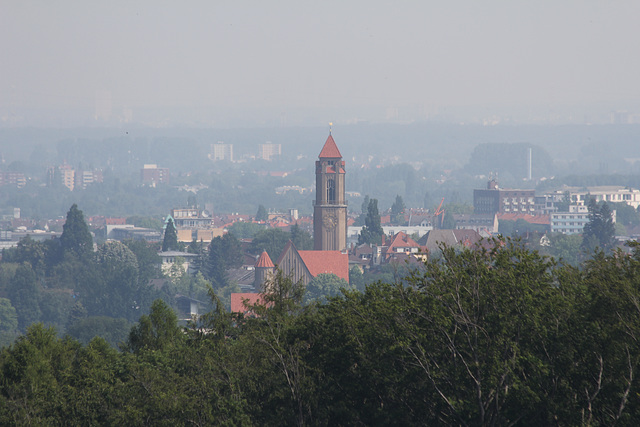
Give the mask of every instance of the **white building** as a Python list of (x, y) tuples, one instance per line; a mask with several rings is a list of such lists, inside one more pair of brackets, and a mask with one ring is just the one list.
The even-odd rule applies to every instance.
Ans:
[(268, 141), (264, 144), (260, 144), (258, 158), (268, 161), (270, 161), (275, 157), (281, 155), (281, 144), (274, 144), (270, 141)]
[(224, 160), (233, 162), (233, 144), (226, 144), (219, 140), (216, 144), (211, 144), (210, 150), (209, 159), (215, 161)]
[(557, 196), (563, 196), (567, 191), (571, 199), (571, 203), (580, 206), (587, 206), (589, 198), (593, 198), (598, 202), (604, 201), (612, 203), (624, 203), (636, 209), (640, 206), (640, 190), (621, 186), (596, 186), (592, 187), (565, 187), (551, 194), (557, 201)]
[[(551, 232), (558, 232), (564, 234), (578, 234), (583, 232), (584, 227), (589, 221), (589, 214), (587, 206), (581, 206), (571, 205), (569, 208), (569, 212), (555, 212), (550, 214), (550, 224)], [(616, 221), (616, 211), (612, 210), (612, 217), (614, 224)]]

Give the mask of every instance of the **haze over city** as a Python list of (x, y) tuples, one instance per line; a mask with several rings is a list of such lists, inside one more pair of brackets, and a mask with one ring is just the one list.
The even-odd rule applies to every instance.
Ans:
[(8, 1), (3, 4), (0, 19), (0, 126), (69, 126), (106, 125), (127, 122), (153, 126), (186, 125), (223, 127), (273, 125), (278, 126), (371, 121), (405, 122), (422, 120), (475, 123), (605, 123), (615, 111), (640, 114), (640, 83), (639, 28), (640, 2), (561, 1), (519, 2), (484, 1), (428, 2), (331, 1), (327, 2), (212, 2), (199, 0), (185, 3), (145, 1), (75, 2)]

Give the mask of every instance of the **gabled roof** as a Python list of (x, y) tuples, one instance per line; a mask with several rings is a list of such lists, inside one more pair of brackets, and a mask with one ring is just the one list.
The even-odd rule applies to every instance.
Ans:
[(549, 215), (532, 215), (520, 213), (497, 213), (498, 220), (504, 220), (517, 221), (519, 218), (531, 224), (535, 224), (550, 225), (550, 219)]
[(348, 255), (339, 251), (297, 251), (312, 276), (315, 277), (320, 274), (333, 274), (349, 282), (349, 274)]
[(245, 301), (251, 305), (262, 301), (261, 294), (257, 293), (231, 293), (230, 297), (231, 301), (231, 312), (240, 313), (244, 313), (248, 311), (244, 304)]
[(390, 244), (389, 243), (388, 252), (392, 251), (396, 248), (402, 248), (415, 247), (420, 248), (420, 245), (416, 242), (404, 232), (401, 231), (394, 235)]
[(266, 268), (273, 268), (275, 267), (267, 252), (263, 251), (256, 263), (255, 266), (257, 268), (263, 267)]
[(319, 158), (341, 158), (342, 156), (332, 136), (329, 135), (321, 152), (319, 155)]

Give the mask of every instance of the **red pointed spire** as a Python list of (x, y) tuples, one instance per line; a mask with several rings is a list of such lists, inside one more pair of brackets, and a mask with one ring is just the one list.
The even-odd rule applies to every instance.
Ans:
[(260, 256), (255, 265), (256, 268), (262, 267), (271, 268), (275, 267), (272, 261), (266, 251), (263, 251), (263, 252)]
[(342, 158), (342, 156), (331, 134), (330, 134), (327, 139), (323, 148), (320, 154), (319, 153), (319, 158)]

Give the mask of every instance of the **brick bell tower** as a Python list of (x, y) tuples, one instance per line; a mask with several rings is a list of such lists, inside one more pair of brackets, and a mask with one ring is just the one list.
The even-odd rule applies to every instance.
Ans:
[(314, 204), (314, 250), (347, 250), (347, 203), (345, 199), (345, 164), (334, 140), (330, 133), (316, 163), (316, 198)]

